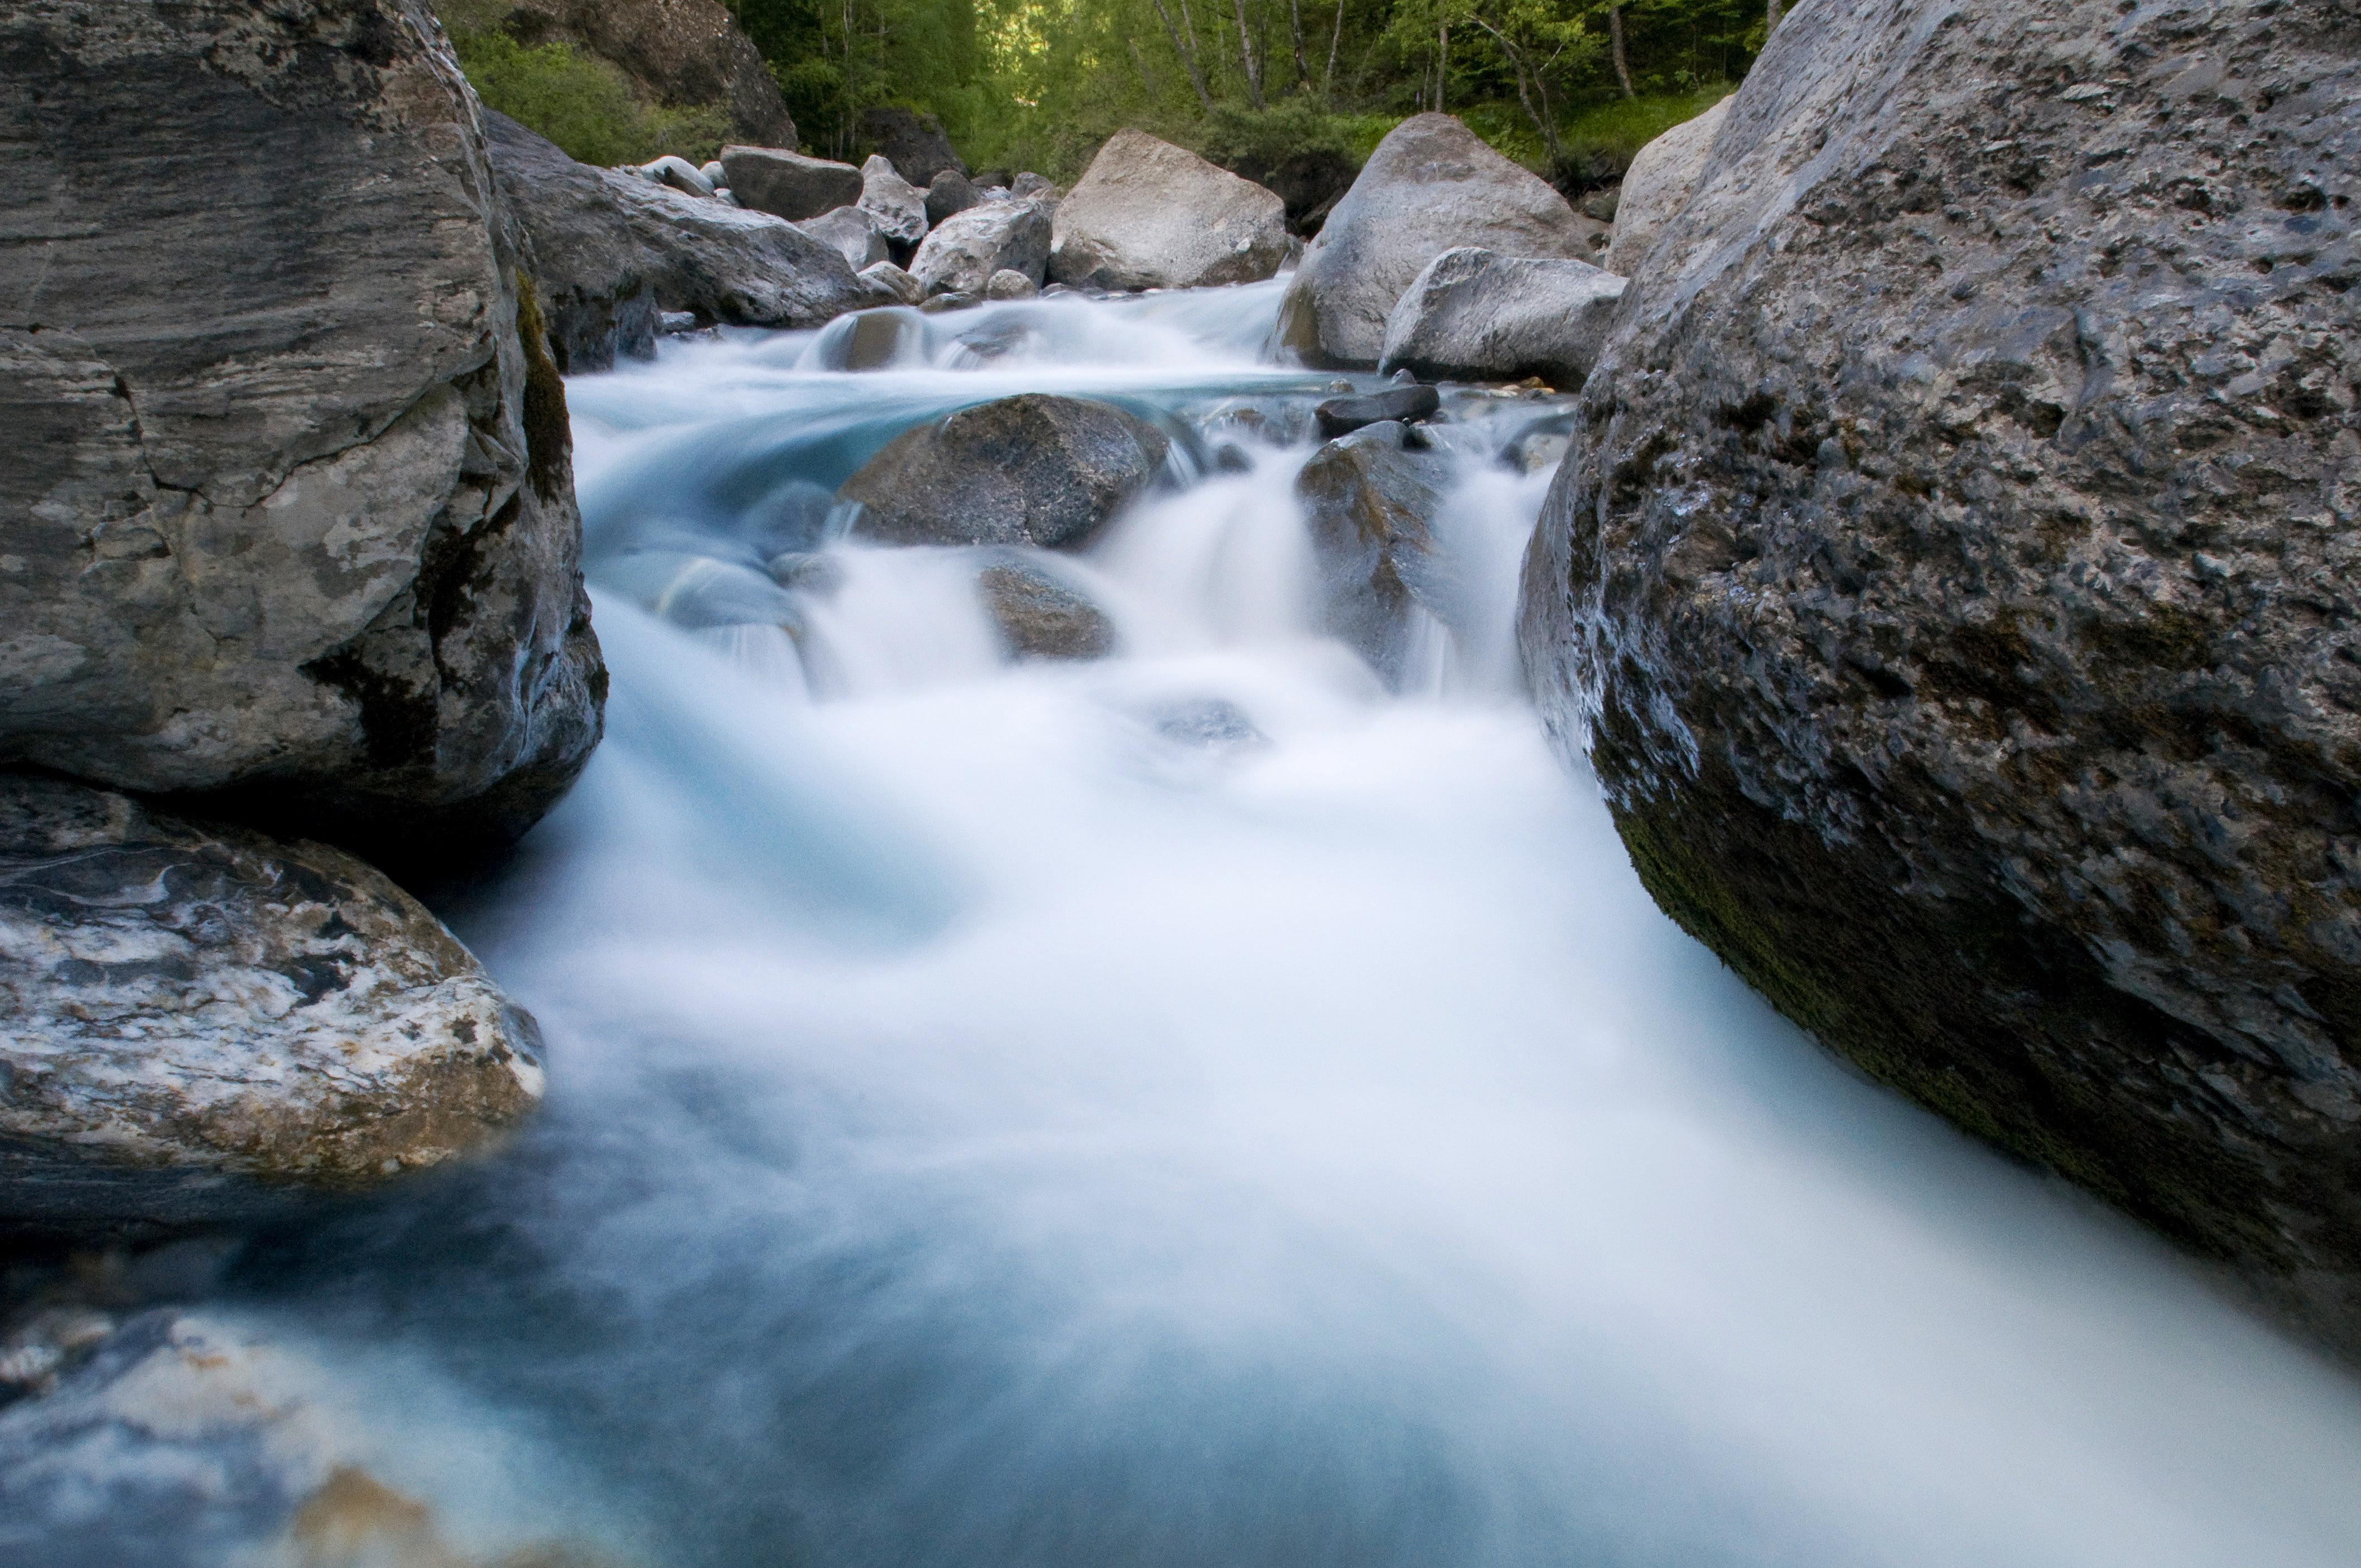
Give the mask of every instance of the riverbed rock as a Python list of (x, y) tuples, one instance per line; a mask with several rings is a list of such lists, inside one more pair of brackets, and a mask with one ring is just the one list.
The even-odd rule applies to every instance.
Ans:
[(1009, 302), (1037, 298), (1040, 291), (1035, 282), (1021, 272), (1007, 269), (995, 271), (987, 280), (983, 297), (989, 302)]
[[(474, 100), (424, 6), (406, 0), (292, 0), (262, 15), (233, 0), (155, 8), (63, 0), (0, 13), (8, 95), (0, 101), (0, 175), (16, 193), (0, 253), (0, 759), (149, 792), (239, 792), (256, 808), (357, 842), (377, 834), (449, 850), (522, 831), (572, 780), (598, 736), (604, 677), (581, 584), (565, 400), (488, 166)], [(268, 181), (221, 181), (224, 159), (272, 171)], [(653, 199), (688, 202), (628, 174)]]
[(1455, 118), (1430, 112), (1406, 119), (1384, 138), (1307, 249), (1280, 306), (1279, 334), (1284, 345), (1308, 363), (1336, 367), (1369, 367), (1378, 362), (1393, 307), (1425, 267), (1445, 249), (1474, 245), (1508, 256), (1593, 259), (1606, 234), (1605, 226), (1576, 213), (1548, 183), (1492, 150)]
[(2361, 380), (2361, 63), (2334, 9), (2237, 0), (2192, 12), (2050, 0), (1993, 9), (1839, 0), (1790, 10), (1729, 110), (1695, 193), (1654, 241), (1592, 378), (1525, 569), (1521, 638), (1531, 681), (1560, 740), (1587, 748), (1638, 872), (1661, 905), (1787, 1014), (1864, 1069), (1999, 1145), (2066, 1175), (2216, 1259), (2349, 1350), (2361, 1349), (2361, 458), (2354, 389)]
[(953, 149), (939, 119), (931, 113), (898, 106), (883, 106), (864, 110), (857, 122), (863, 144), (888, 160), (902, 179), (921, 189), (928, 187), (946, 170), (966, 175), (966, 167)]
[(1021, 198), (1038, 199), (1051, 203), (1060, 203), (1067, 192), (1047, 177), (1032, 171), (1025, 171), (1017, 174), (1009, 188), (1012, 195)]
[(1437, 456), (1405, 447), (1406, 427), (1396, 421), (1370, 424), (1325, 444), (1299, 472), (1295, 488), (1318, 565), (1323, 630), (1355, 649), (1389, 684), (1400, 676), (1413, 607), (1446, 609), (1456, 603), (1432, 527), (1448, 481), (1448, 470)]
[(1049, 271), (1061, 282), (1110, 290), (1193, 287), (1256, 281), (1274, 276), (1288, 251), (1284, 205), (1278, 196), (1185, 150), (1138, 130), (1119, 130), (1101, 147), (1082, 178), (1057, 207)]
[(857, 277), (873, 291), (889, 297), (900, 304), (916, 305), (927, 298), (924, 286), (904, 269), (890, 262), (880, 262), (862, 269)]
[(929, 233), (913, 258), (909, 270), (930, 294), (953, 292), (981, 296), (993, 275), (1004, 269), (1018, 272), (1038, 287), (1044, 278), (1052, 234), (1051, 218), (1040, 204), (1030, 201), (1009, 200), (978, 204), (944, 220)]
[(1422, 377), (1464, 380), (1519, 380), (1532, 376), (1560, 389), (1578, 389), (1598, 356), (1624, 289), (1624, 280), (1582, 260), (1510, 258), (1477, 247), (1456, 247), (1435, 258), (1406, 291), (1390, 317), (1378, 367), (1382, 373), (1408, 369)]
[(929, 225), (926, 209), (926, 192), (904, 180), (883, 155), (872, 155), (862, 167), (862, 191), (857, 205), (869, 215), (877, 232), (892, 245), (913, 247), (924, 238)]
[(846, 205), (796, 225), (806, 234), (833, 247), (855, 273), (889, 259), (889, 247), (865, 210), (856, 205)]
[(364, 861), (320, 843), (282, 843), (242, 828), (203, 826), (149, 810), (125, 795), (45, 778), (0, 773), (0, 1226), (89, 1232), (245, 1219), (275, 1212), (302, 1192), (348, 1190), (452, 1159), (496, 1141), (535, 1106), (544, 1087), (538, 1031), (428, 911)]
[(1666, 131), (1642, 147), (1626, 172), (1612, 213), (1614, 226), (1601, 264), (1609, 271), (1626, 277), (1632, 275), (1661, 229), (1682, 209), (1697, 185), (1709, 152), (1733, 100), (1726, 97), (1701, 115)]
[(987, 200), (983, 191), (973, 183), (961, 169), (950, 169), (939, 173), (927, 190), (924, 201), (926, 217), (930, 225), (939, 226), (954, 215), (978, 206)]
[(620, 68), (644, 94), (674, 108), (716, 104), (725, 109), (736, 134), (752, 143), (792, 148), (797, 147), (797, 130), (766, 60), (721, 0), (499, 0), (500, 28), (528, 46), (564, 41)]
[(553, 144), (503, 115), (487, 110), (483, 116), (501, 196), (522, 221), (559, 367), (570, 375), (610, 367), (617, 356), (651, 356), (658, 311), (688, 311), (705, 321), (752, 326), (810, 327), (874, 302), (836, 247), (773, 215), (686, 197), (636, 177), (577, 163)]
[(814, 357), (820, 369), (856, 371), (907, 367), (924, 363), (928, 336), (921, 313), (905, 305), (865, 310), (839, 319), (823, 331), (814, 345)]
[(775, 148), (728, 146), (719, 154), (728, 186), (742, 207), (795, 222), (815, 218), (832, 210), (859, 203), (865, 186), (861, 170), (851, 165)]
[(1440, 409), (1441, 396), (1434, 387), (1414, 384), (1385, 388), (1377, 392), (1342, 397), (1323, 401), (1313, 411), (1319, 434), (1324, 439), (1343, 435), (1367, 426), (1387, 422), (1407, 424), (1433, 417)]
[(853, 529), (861, 536), (897, 544), (1027, 544), (1050, 548), (1082, 544), (1161, 471), (1170, 439), (1154, 425), (1106, 402), (1041, 394), (1023, 394), (962, 410), (936, 423), (916, 427), (893, 440), (840, 488), (840, 497), (864, 508)]
[(716, 195), (717, 185), (697, 168), (678, 156), (668, 155), (641, 167), (641, 171), (655, 181), (685, 194), (706, 198)]
[(1019, 558), (997, 559), (978, 574), (978, 594), (1011, 654), (1018, 659), (1087, 660), (1105, 657), (1115, 650), (1116, 638), (1112, 621), (1086, 595), (1046, 566)]

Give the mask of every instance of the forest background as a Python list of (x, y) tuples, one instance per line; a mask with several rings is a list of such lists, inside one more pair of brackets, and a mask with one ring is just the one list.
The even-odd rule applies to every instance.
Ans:
[[(810, 153), (853, 157), (863, 109), (901, 105), (935, 114), (972, 168), (1035, 170), (1070, 183), (1106, 136), (1126, 126), (1144, 128), (1268, 184), (1337, 168), (1346, 181), (1386, 131), (1410, 114), (1439, 108), (1456, 115), (1494, 146), (1575, 194), (1616, 178), (1641, 144), (1708, 106), (1745, 72), (1775, 19), (1759, 0), (726, 0), (769, 64)], [(675, 151), (700, 161), (728, 137), (714, 111), (664, 108), (636, 97), (615, 67), (557, 43), (524, 47), (469, 14), (488, 6), (461, 0), (442, 7), (466, 67), (488, 102), (534, 126), (584, 161), (617, 164)]]

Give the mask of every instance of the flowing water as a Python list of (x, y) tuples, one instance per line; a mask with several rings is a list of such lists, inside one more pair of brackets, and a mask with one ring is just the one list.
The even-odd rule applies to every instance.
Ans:
[[(455, 1563), (554, 1542), (588, 1563), (966, 1568), (1390, 1568), (1394, 1565), (2350, 1565), (2361, 1555), (2361, 1398), (2348, 1376), (2278, 1339), (2132, 1229), (1842, 1072), (1658, 914), (1635, 883), (1591, 779), (1560, 765), (1520, 697), (1508, 635), (1518, 556), (1545, 488), (1496, 453), (1563, 406), (1534, 398), (1463, 399), (1438, 432), (1458, 475), (1437, 530), (1477, 606), (1454, 630), (1429, 624), (1395, 691), (1312, 627), (1311, 553), (1290, 489), (1320, 378), (1262, 362), (1274, 285), (1115, 302), (1059, 300), (906, 322), (883, 368), (840, 372), (849, 329), (670, 343), (658, 362), (571, 385), (598, 626), (615, 675), (608, 740), (577, 789), (500, 876), (447, 897), (445, 914), (547, 1028), (555, 1087), (544, 1117), (508, 1156), (248, 1246), (196, 1310), (298, 1440), (427, 1505)], [(1120, 652), (1097, 663), (1006, 663), (974, 594), (972, 553), (852, 546), (828, 493), (898, 429), (1023, 389), (1102, 396), (1160, 421), (1177, 437), (1168, 478), (1080, 554), (1044, 563), (1113, 614)], [(47, 1520), (16, 1541), (126, 1539), (125, 1474), (191, 1460), (169, 1443), (87, 1453), (95, 1426), (59, 1439)], [(214, 1477), (214, 1503), (156, 1526), (157, 1561), (198, 1560), (236, 1480)]]

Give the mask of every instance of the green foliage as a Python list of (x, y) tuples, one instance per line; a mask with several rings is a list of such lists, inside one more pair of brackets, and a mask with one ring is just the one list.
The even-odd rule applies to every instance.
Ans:
[(935, 112), (963, 146), (974, 115), (989, 118), (989, 105), (1005, 98), (991, 93), (974, 93), (984, 67), (983, 32), (993, 20), (989, 0), (727, 0), (739, 23), (768, 60), (808, 150), (842, 158), (857, 152), (857, 124), (862, 109), (901, 104)]
[(1585, 107), (1568, 119), (1560, 132), (1567, 160), (1575, 166), (1620, 171), (1642, 146), (1664, 132), (1705, 112), (1733, 90), (1731, 83), (1718, 82), (1687, 92), (1647, 94), (1631, 99), (1613, 98)]
[(462, 65), (484, 104), (549, 138), (578, 161), (604, 165), (642, 162), (672, 152), (699, 162), (711, 158), (730, 133), (727, 110), (718, 106), (674, 109), (643, 102), (620, 70), (559, 41), (526, 47), (498, 29), (453, 29), (453, 44)]

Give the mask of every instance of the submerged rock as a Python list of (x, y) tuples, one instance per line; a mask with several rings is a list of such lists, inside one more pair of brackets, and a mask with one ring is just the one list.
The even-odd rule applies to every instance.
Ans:
[(1437, 457), (1404, 449), (1402, 424), (1389, 422), (1368, 425), (1324, 444), (1300, 472), (1295, 486), (1319, 567), (1323, 629), (1359, 652), (1389, 684), (1400, 677), (1412, 607), (1424, 602), (1431, 609), (1451, 601), (1432, 530), (1448, 473)]
[(379, 872), (341, 850), (157, 815), (123, 795), (50, 780), (0, 773), (0, 1225), (89, 1231), (241, 1219), (272, 1212), (303, 1190), (354, 1189), (448, 1160), (495, 1141), (535, 1105), (544, 1086), (538, 1030), (432, 916)]
[(1071, 660), (1102, 659), (1115, 651), (1116, 639), (1113, 623), (1091, 599), (1048, 567), (1020, 559), (1003, 559), (985, 567), (977, 577), (979, 595), (1011, 653), (1019, 658)]
[(1274, 276), (1288, 251), (1284, 205), (1277, 195), (1184, 150), (1138, 130), (1120, 130), (1102, 146), (1082, 178), (1057, 207), (1049, 267), (1051, 275), (1069, 284), (1115, 290), (1191, 287), (1256, 281)]
[(1657, 237), (1592, 378), (1526, 566), (1521, 638), (1530, 678), (1560, 740), (1587, 748), (1635, 866), (1659, 903), (1788, 1014), (1869, 1071), (2006, 1148), (2059, 1171), (2239, 1272), (2347, 1348), (2361, 1348), (2361, 558), (2355, 386), (2360, 382), (2361, 66), (2345, 37), (2265, 2), (2165, 12), (2070, 0), (1975, 10), (1913, 0), (1791, 10), (1731, 104), (1694, 194)]
[(1532, 377), (1562, 389), (1577, 389), (1595, 361), (1623, 291), (1624, 280), (1580, 260), (1509, 258), (1481, 248), (1461, 247), (1446, 251), (1429, 264), (1398, 302), (1390, 318), (1378, 368), (1386, 373), (1407, 368), (1420, 377), (1467, 380), (1513, 380)]
[(849, 371), (871, 370), (923, 362), (928, 337), (921, 314), (905, 305), (863, 311), (833, 322), (814, 344), (814, 356), (820, 369)]
[(875, 230), (892, 245), (913, 247), (924, 238), (929, 225), (924, 192), (902, 178), (884, 157), (873, 155), (862, 168), (862, 188), (857, 205), (869, 216)]
[(1506, 256), (1591, 258), (1606, 236), (1604, 226), (1574, 212), (1562, 196), (1536, 176), (1496, 153), (1455, 118), (1432, 112), (1406, 119), (1384, 138), (1309, 247), (1282, 302), (1279, 332), (1285, 345), (1310, 364), (1369, 367), (1378, 362), (1393, 307), (1428, 263), (1446, 249), (1475, 245)]
[(1388, 388), (1374, 393), (1326, 400), (1315, 407), (1314, 415), (1320, 435), (1324, 438), (1336, 437), (1375, 423), (1389, 422), (1407, 423), (1433, 417), (1440, 409), (1440, 393), (1432, 386), (1414, 384)]
[(853, 530), (863, 537), (902, 544), (1026, 544), (1052, 548), (1082, 543), (1160, 471), (1170, 441), (1156, 426), (1106, 403), (1041, 394), (1025, 394), (969, 408), (897, 436), (840, 488), (840, 497), (864, 509)]
[(983, 294), (994, 274), (1005, 270), (1016, 271), (1038, 287), (1043, 278), (1051, 239), (1051, 220), (1044, 209), (1035, 202), (1009, 200), (973, 206), (939, 223), (927, 236), (912, 261), (910, 271), (929, 293)]
[(1624, 177), (1613, 213), (1614, 227), (1601, 264), (1610, 272), (1628, 277), (1634, 272), (1660, 230), (1679, 213), (1697, 185), (1715, 138), (1735, 99), (1726, 97), (1703, 114), (1660, 135), (1639, 150)]
[(775, 148), (732, 146), (722, 148), (719, 159), (725, 172), (725, 183), (743, 207), (794, 222), (814, 218), (835, 209), (858, 203), (865, 187), (861, 170), (850, 165)]
[[(0, 12), (10, 94), (0, 160), (12, 191), (0, 345), (0, 758), (144, 791), (240, 792), (251, 807), (344, 838), (455, 850), (522, 831), (571, 782), (598, 736), (604, 676), (581, 583), (565, 397), (477, 129), (478, 107), (423, 6), (390, 0), (137, 6), (63, 0)], [(615, 176), (652, 199), (706, 208), (632, 174)], [(225, 162), (272, 171), (269, 180), (218, 180)]]

